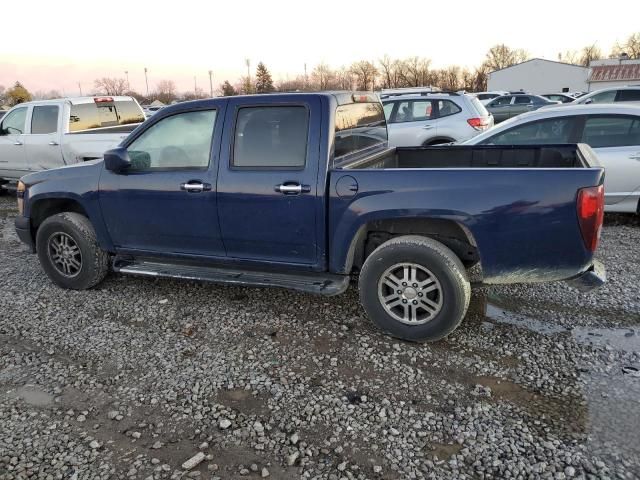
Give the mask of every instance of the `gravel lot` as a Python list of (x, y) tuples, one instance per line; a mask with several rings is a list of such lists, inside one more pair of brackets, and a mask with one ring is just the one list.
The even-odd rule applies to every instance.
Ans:
[(599, 256), (608, 268), (609, 283), (596, 292), (583, 296), (560, 284), (475, 289), (471, 311), (459, 329), (445, 341), (428, 345), (407, 344), (382, 335), (365, 319), (353, 288), (344, 296), (329, 299), (271, 289), (250, 289), (112, 275), (95, 290), (78, 292), (55, 288), (13, 232), (14, 199), (1, 197), (0, 206), (0, 479), (215, 478), (441, 479), (516, 478), (640, 478), (640, 372), (640, 282), (640, 223), (632, 216), (608, 217)]

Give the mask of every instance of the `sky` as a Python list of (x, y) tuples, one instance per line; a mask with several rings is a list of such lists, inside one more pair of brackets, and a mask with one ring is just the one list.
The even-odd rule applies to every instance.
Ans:
[(305, 62), (309, 73), (321, 61), (337, 68), (362, 59), (376, 60), (386, 54), (401, 58), (415, 55), (430, 58), (434, 69), (454, 64), (472, 67), (481, 63), (488, 49), (498, 43), (527, 50), (531, 56), (555, 60), (562, 51), (577, 49), (595, 42), (606, 54), (615, 43), (640, 30), (640, 3), (636, 0), (610, 0), (595, 10), (584, 0), (522, 2), (489, 0), (483, 2), (459, 0), (451, 8), (431, 6), (427, 1), (367, 1), (335, 0), (310, 1), (252, 0), (229, 2), (183, 0), (178, 2), (122, 0), (21, 0), (19, 11), (25, 15), (17, 21), (5, 17), (0, 30), (0, 85), (11, 86), (17, 79), (31, 91), (55, 89), (66, 95), (78, 95), (80, 86), (87, 95), (97, 77), (124, 77), (127, 70), (131, 89), (146, 93), (144, 67), (148, 69), (149, 90), (153, 91), (160, 80), (173, 80), (180, 91), (193, 91), (195, 85), (209, 92), (209, 69), (213, 72), (214, 90), (227, 78), (233, 83), (246, 73), (245, 59), (250, 59), (252, 75), (258, 62), (263, 60), (276, 81), (303, 75)]

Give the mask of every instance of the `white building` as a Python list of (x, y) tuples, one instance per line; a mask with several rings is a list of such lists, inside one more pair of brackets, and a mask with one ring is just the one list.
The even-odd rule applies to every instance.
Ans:
[(590, 71), (589, 83), (590, 91), (606, 88), (624, 86), (634, 84), (640, 84), (640, 60), (631, 60), (624, 58), (618, 59), (593, 60), (590, 64), (591, 73)]
[(501, 90), (508, 91), (518, 91), (522, 90), (536, 94), (577, 91), (588, 91), (589, 68), (581, 66), (536, 58), (499, 70), (488, 73), (487, 91)]

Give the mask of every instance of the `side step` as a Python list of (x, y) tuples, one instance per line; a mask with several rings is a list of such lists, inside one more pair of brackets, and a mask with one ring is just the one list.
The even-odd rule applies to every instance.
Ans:
[(350, 279), (349, 275), (339, 275), (324, 273), (287, 273), (249, 270), (180, 264), (172, 264), (143, 260), (128, 260), (121, 257), (116, 257), (113, 263), (113, 270), (116, 272), (136, 275), (194, 280), (225, 284), (262, 287), (276, 287), (330, 296), (342, 293), (348, 288)]

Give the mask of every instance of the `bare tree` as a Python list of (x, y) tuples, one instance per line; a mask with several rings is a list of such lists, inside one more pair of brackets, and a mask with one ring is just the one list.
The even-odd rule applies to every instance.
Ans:
[[(308, 87), (308, 82), (306, 82), (303, 75), (299, 75), (293, 79), (288, 79), (279, 81), (277, 85), (277, 90), (281, 92), (298, 92), (307, 91)], [(310, 87), (315, 91), (315, 87)]]
[(311, 83), (310, 87), (315, 90), (325, 90), (330, 89), (335, 82), (335, 73), (328, 65), (324, 63), (320, 63), (315, 67), (311, 73)]
[(598, 46), (594, 42), (594, 44), (583, 47), (581, 51), (580, 57), (579, 64), (585, 66), (589, 66), (592, 60), (595, 60), (603, 58), (602, 52)]
[(373, 62), (362, 60), (352, 64), (350, 70), (356, 80), (357, 89), (362, 90), (373, 90), (375, 86), (375, 83), (378, 71)]
[(340, 69), (336, 70), (336, 81), (335, 88), (342, 90), (352, 90), (354, 83), (354, 76), (349, 68), (343, 66)]
[(524, 49), (513, 49), (503, 44), (499, 44), (490, 48), (486, 55), (485, 62), (491, 71), (499, 70), (525, 61), (529, 58), (529, 54)]
[(156, 99), (166, 104), (169, 104), (173, 101), (177, 99), (177, 89), (175, 83), (171, 80), (162, 80), (157, 83), (156, 91), (153, 95)]
[(558, 60), (562, 62), (576, 65), (580, 65), (580, 53), (575, 50), (566, 50), (568, 51), (558, 53)]
[(640, 59), (640, 31), (631, 35), (622, 43), (618, 43), (614, 46), (610, 56), (614, 58), (620, 57), (623, 53), (627, 55), (629, 59)]
[(94, 81), (94, 86), (96, 90), (96, 93), (115, 96), (122, 95), (128, 90), (127, 80), (123, 78), (115, 78), (103, 77)]
[(442, 77), (440, 86), (445, 90), (455, 91), (460, 89), (460, 76), (461, 70), (459, 66), (450, 66), (442, 70)]
[(59, 91), (55, 90), (43, 91), (45, 90), (39, 90), (33, 93), (33, 99), (38, 100), (44, 100), (61, 98), (62, 96)]

